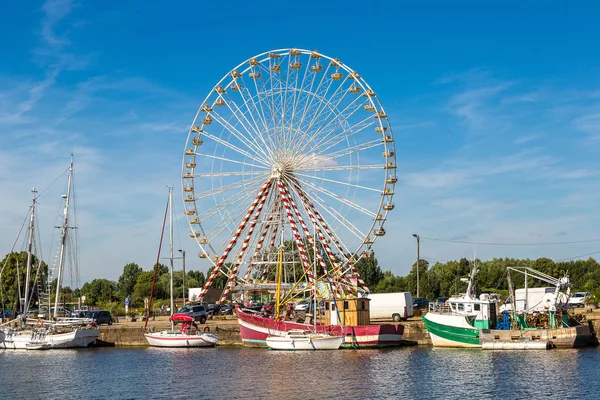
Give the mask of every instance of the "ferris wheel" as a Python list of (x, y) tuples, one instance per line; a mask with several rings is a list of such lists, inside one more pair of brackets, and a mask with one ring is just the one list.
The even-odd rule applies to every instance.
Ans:
[(394, 141), (387, 116), (374, 91), (358, 73), (337, 59), (314, 51), (295, 49), (279, 49), (257, 55), (236, 66), (217, 83), (203, 101), (189, 130), (183, 159), (182, 174), (184, 209), (190, 228), (190, 234), (200, 245), (199, 256), (211, 262), (214, 267), (199, 297), (201, 299), (219, 274), (225, 275), (227, 282), (221, 301), (236, 284), (265, 279), (275, 266), (278, 252), (284, 242), (291, 243), (308, 283), (314, 283), (319, 275), (331, 282), (334, 296), (355, 287), (368, 292), (354, 265), (378, 237), (385, 235), (384, 225), (389, 211), (394, 208), (393, 197), (397, 179)]

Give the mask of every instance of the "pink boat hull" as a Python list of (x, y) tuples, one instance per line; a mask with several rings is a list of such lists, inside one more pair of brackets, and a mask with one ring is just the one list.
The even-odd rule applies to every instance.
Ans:
[[(385, 324), (381, 325), (347, 326), (342, 327), (338, 326), (331, 326), (317, 325), (317, 333), (332, 333), (346, 336), (342, 347), (351, 348), (366, 348), (399, 346), (402, 342), (403, 326), (391, 324)], [(267, 347), (265, 340), (270, 334), (275, 335), (280, 335), (284, 332), (294, 329), (307, 330), (312, 330), (313, 325), (286, 321), (275, 321), (274, 319), (253, 314), (236, 307), (236, 314), (238, 318), (241, 338), (244, 346), (255, 347)]]

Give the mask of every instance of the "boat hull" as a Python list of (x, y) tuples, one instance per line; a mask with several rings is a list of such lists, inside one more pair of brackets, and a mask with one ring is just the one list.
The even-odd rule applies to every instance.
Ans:
[[(551, 347), (568, 348), (587, 346), (593, 335), (589, 325), (581, 325), (573, 327), (553, 329), (507, 330), (481, 329), (473, 328), (462, 315), (450, 314), (440, 314), (431, 312), (423, 316), (424, 321), (431, 338), (434, 347), (470, 347), (481, 348), (483, 343), (523, 343), (530, 342), (551, 343)], [(549, 346), (524, 346), (523, 347), (544, 349)], [(503, 346), (494, 346), (498, 348)]]
[(49, 349), (72, 348), (82, 348), (87, 347), (99, 337), (99, 329), (95, 328), (87, 328), (83, 329), (74, 329), (73, 331), (62, 333), (54, 333), (41, 329), (37, 329), (22, 331), (12, 331), (4, 332), (5, 336), (4, 342), (0, 343), (0, 348), (9, 349)]
[(146, 333), (145, 336), (150, 346), (157, 347), (214, 347), (217, 343), (217, 336), (209, 333), (195, 334), (194, 335), (176, 331), (160, 331), (162, 332)]
[[(402, 342), (403, 326), (391, 324), (384, 324), (382, 325), (348, 326), (331, 326), (317, 325), (316, 332), (331, 334), (344, 337), (344, 342), (341, 348), (365, 348), (388, 347), (399, 346)], [(313, 325), (287, 321), (275, 321), (274, 319), (245, 312), (238, 307), (236, 310), (243, 345), (250, 347), (267, 347), (266, 340), (269, 335), (276, 336), (284, 336), (289, 330), (313, 330)]]
[(266, 343), (269, 348), (276, 350), (287, 350), (291, 351), (302, 350), (335, 350), (339, 349), (343, 342), (344, 337), (338, 336), (307, 334), (308, 335), (284, 336), (268, 336), (266, 339)]

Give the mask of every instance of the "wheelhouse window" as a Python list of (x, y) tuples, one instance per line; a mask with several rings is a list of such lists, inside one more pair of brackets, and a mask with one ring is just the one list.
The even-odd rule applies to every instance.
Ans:
[(464, 304), (460, 303), (459, 304), (458, 302), (457, 309), (459, 312), (464, 311)]
[(474, 304), (474, 310), (476, 311), (480, 311), (481, 309), (481, 305), (479, 304)]

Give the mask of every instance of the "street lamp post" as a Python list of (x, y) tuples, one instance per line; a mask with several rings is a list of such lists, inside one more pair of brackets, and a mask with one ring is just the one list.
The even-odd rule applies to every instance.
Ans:
[(420, 236), (417, 234), (412, 234), (412, 236), (416, 238), (417, 244), (417, 291), (417, 297), (420, 297), (419, 284), (419, 271), (420, 267), (419, 263), (420, 259)]
[(178, 250), (181, 254), (182, 252), (183, 270), (183, 304), (185, 305), (186, 296), (185, 289), (185, 279), (186, 275), (185, 268), (185, 254), (186, 254), (185, 250), (180, 249)]

